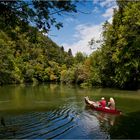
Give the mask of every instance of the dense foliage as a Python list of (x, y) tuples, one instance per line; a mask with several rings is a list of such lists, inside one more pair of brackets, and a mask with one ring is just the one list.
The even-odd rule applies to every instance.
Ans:
[(65, 70), (71, 66), (73, 62), (73, 57), (71, 52), (71, 54), (64, 52), (64, 48), (58, 46), (46, 36), (42, 34), (47, 31), (53, 26), (59, 29), (63, 24), (56, 20), (55, 16), (61, 15), (65, 13), (76, 12), (76, 6), (73, 1), (39, 1), (41, 0), (35, 1), (16, 1), (14, 0), (9, 2), (7, 1), (0, 1), (0, 84), (18, 83), (27, 82), (41, 82), (60, 81), (60, 77), (61, 71)]
[(11, 33), (16, 34), (14, 39), (12, 34), (12, 37), (9, 36), (9, 34), (3, 31), (0, 31), (0, 82), (1, 84), (10, 83), (33, 82), (37, 81), (41, 82), (54, 81), (59, 81), (61, 71), (69, 67), (70, 63), (69, 59), (73, 56), (69, 56), (68, 53), (64, 52), (64, 50), (58, 46), (47, 37), (45, 36), (40, 32), (36, 32), (35, 37), (31, 34), (34, 32), (35, 28), (29, 27), (29, 32), (21, 33), (21, 29), (17, 26)]
[[(70, 1), (49, 1), (48, 3), (39, 1), (32, 1), (31, 4), (34, 8), (30, 7), (28, 1), (13, 1), (13, 3), (4, 2), (0, 2), (0, 64), (0, 84), (14, 83), (31, 82), (52, 82), (75, 83), (79, 84), (83, 86), (93, 86), (116, 87), (124, 89), (135, 89), (140, 87), (140, 17), (140, 1), (127, 1), (123, 0), (121, 1), (117, 1), (118, 9), (114, 9), (113, 19), (112, 23), (106, 22), (103, 27), (103, 42), (101, 47), (95, 51), (88, 57), (80, 52), (77, 53), (75, 57), (73, 57), (71, 49), (65, 52), (63, 46), (61, 47), (58, 46), (46, 36), (42, 34), (44, 30), (48, 31), (52, 24), (59, 28), (62, 24), (57, 23), (51, 13), (59, 13), (59, 11), (72, 12), (76, 12), (76, 6)], [(33, 27), (29, 26), (32, 24), (27, 21), (32, 21)], [(94, 44), (94, 40), (91, 40), (90, 44)], [(19, 6), (23, 7), (20, 9), (15, 9)], [(45, 22), (43, 23), (42, 19), (45, 19)], [(45, 15), (45, 11), (46, 13), (46, 18)], [(33, 21), (31, 20), (33, 17)]]
[[(98, 78), (92, 81), (97, 82), (97, 79), (99, 80), (101, 85), (106, 86), (123, 88), (128, 89), (134, 89), (139, 87), (140, 85), (140, 32), (140, 2), (136, 1), (135, 2), (131, 1), (119, 1), (117, 2), (119, 9), (114, 11), (113, 22), (112, 24), (111, 24), (107, 22), (104, 24), (104, 33), (103, 31), (104, 42), (101, 49), (94, 53), (93, 53), (92, 57), (95, 57), (95, 62), (97, 58), (97, 64), (93, 66), (93, 69), (97, 68), (98, 74)], [(95, 74), (93, 73), (93, 75), (97, 75)]]
[(30, 1), (24, 0), (25, 1), (17, 0), (13, 0), (9, 1), (3, 0), (4, 1), (0, 1), (0, 16), (2, 19), (1, 21), (5, 23), (5, 24), (2, 26), (6, 28), (7, 24), (12, 28), (23, 23), (29, 23), (33, 25), (39, 29), (43, 30), (44, 32), (48, 32), (52, 25), (59, 29), (63, 26), (61, 22), (57, 21), (56, 18), (58, 15), (62, 15), (65, 13), (77, 12), (76, 8), (76, 4), (74, 4), (78, 1), (65, 1), (57, 0), (59, 1), (53, 0), (44, 1), (42, 0), (28, 0)]
[[(95, 51), (81, 64), (76, 65), (73, 69), (75, 75), (76, 72), (75, 81), (77, 83), (83, 83), (82, 85), (100, 86), (109, 87), (115, 87), (123, 89), (136, 89), (140, 87), (140, 2), (138, 1), (127, 1), (123, 0), (121, 1), (117, 1), (118, 9), (114, 9), (114, 12), (113, 19), (112, 23), (106, 22), (104, 23), (103, 30), (103, 42), (101, 48)], [(94, 39), (92, 39), (89, 43), (89, 45), (93, 45), (94, 43)], [(72, 70), (70, 70), (71, 74), (72, 76)], [(76, 62), (80, 62), (79, 60)]]
[[(91, 57), (94, 57), (93, 72), (93, 77), (96, 76), (92, 79), (94, 80), (92, 81), (97, 83), (99, 81), (100, 84), (104, 86), (115, 87), (130, 89), (137, 88), (140, 84), (140, 31), (140, 2), (136, 1), (117, 1), (118, 6), (118, 10), (114, 10), (113, 22), (111, 24), (107, 22), (104, 25), (104, 33), (103, 31), (104, 42), (101, 49), (93, 53)], [(98, 78), (95, 77), (98, 75)]]

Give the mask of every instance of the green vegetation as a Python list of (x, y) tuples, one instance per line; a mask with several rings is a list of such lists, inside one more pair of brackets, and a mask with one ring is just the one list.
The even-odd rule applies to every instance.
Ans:
[[(128, 1), (122, 0), (124, 1), (117, 1), (118, 9), (114, 9), (114, 13), (113, 20), (112, 24), (106, 21), (103, 27), (103, 40), (102, 47), (93, 52), (90, 56), (83, 61), (83, 59), (79, 60), (80, 56), (79, 53), (75, 58), (75, 63), (80, 63), (75, 65), (74, 68), (69, 71), (72, 73), (74, 73), (71, 77), (75, 74), (75, 83), (79, 83), (83, 85), (101, 86), (106, 87), (115, 87), (123, 89), (136, 89), (140, 87), (140, 31), (140, 2), (138, 1)], [(94, 45), (95, 41), (93, 38), (89, 43), (90, 46)]]
[[(140, 17), (140, 2), (136, 1), (121, 1), (117, 1), (118, 9), (114, 9), (113, 23), (105, 22), (103, 29), (103, 40), (102, 47), (93, 52), (89, 57), (86, 56), (80, 52), (77, 53), (75, 57), (73, 57), (71, 49), (65, 52), (63, 46), (60, 47), (42, 33), (48, 32), (52, 25), (59, 29), (63, 25), (57, 21), (52, 15), (57, 14), (61, 14), (64, 12), (76, 12), (76, 6), (70, 1), (51, 1), (47, 2), (37, 1), (31, 1), (31, 3), (18, 1), (9, 3), (10, 2), (0, 2), (0, 72), (0, 84), (5, 84), (29, 82), (52, 82), (75, 83), (84, 86), (94, 86), (115, 87), (125, 89), (135, 89), (140, 87)], [(94, 39), (91, 39), (90, 45), (94, 44)]]
[[(47, 37), (42, 34), (42, 33), (37, 31), (35, 40), (34, 41), (34, 36), (33, 32), (35, 28), (29, 27), (30, 32), (21, 33), (21, 29), (17, 26), (11, 33), (15, 33), (16, 35), (16, 39), (12, 39), (14, 38), (8, 36), (8, 33), (4, 32), (5, 31), (0, 31), (0, 84), (13, 83), (32, 82), (37, 81), (42, 82), (55, 81), (59, 81), (60, 77), (60, 74), (62, 70), (67, 68), (69, 65), (68, 59), (71, 59), (71, 55), (70, 57), (67, 52), (65, 52), (58, 46)], [(29, 34), (33, 34), (33, 35), (29, 35)]]
[(22, 1), (15, 0), (11, 1), (7, 1), (3, 0), (4, 1), (0, 1), (0, 22), (4, 22), (3, 27), (7, 28), (6, 27), (7, 25), (10, 27), (14, 28), (15, 26), (20, 25), (21, 27), (21, 23), (23, 25), (23, 29), (25, 30), (24, 23), (31, 23), (36, 27), (39, 29), (40, 29), (45, 32), (48, 32), (53, 24), (57, 29), (60, 29), (63, 25), (62, 23), (57, 21), (56, 18), (58, 15), (62, 15), (65, 13), (77, 12), (76, 7), (76, 2), (79, 2), (77, 1), (75, 2), (70, 0), (70, 1), (47, 1), (38, 0)]
[[(0, 84), (22, 83), (25, 82), (41, 82), (60, 81), (61, 70), (62, 71), (70, 67), (73, 61), (72, 53), (68, 52), (64, 52), (64, 48), (61, 48), (48, 38), (44, 33), (48, 32), (52, 25), (59, 29), (62, 25), (62, 23), (58, 22), (55, 17), (57, 14), (61, 15), (67, 12), (76, 12), (76, 7), (73, 1), (12, 1), (14, 2), (1, 1), (0, 4)], [(33, 25), (33, 27), (30, 26)]]
[(131, 1), (117, 1), (118, 6), (118, 10), (115, 9), (114, 12), (113, 20), (112, 24), (111, 24), (107, 22), (105, 23), (103, 29), (104, 29), (103, 36), (104, 39), (103, 44), (101, 49), (99, 49), (90, 56), (92, 58), (92, 83), (95, 84), (99, 84), (103, 86), (113, 87), (117, 87), (125, 89), (129, 89), (138, 88), (140, 85), (140, 31), (140, 2), (136, 1), (135, 2)]

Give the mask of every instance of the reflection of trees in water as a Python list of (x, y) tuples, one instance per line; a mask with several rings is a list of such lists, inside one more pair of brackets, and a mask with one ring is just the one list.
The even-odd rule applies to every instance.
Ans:
[(3, 116), (0, 118), (0, 135), (1, 133), (0, 138), (1, 140), (1, 136), (6, 135), (10, 133), (14, 136), (16, 135), (16, 131), (20, 130), (19, 129), (19, 127), (17, 126), (13, 126), (11, 127), (6, 125), (6, 121)]
[(4, 117), (1, 117), (1, 125), (5, 127), (6, 126), (5, 123)]
[(22, 139), (24, 138), (28, 138), (32, 139), (34, 138), (38, 138), (42, 139), (47, 138), (49, 139), (57, 137), (62, 135), (76, 126), (75, 121), (75, 120), (77, 116), (77, 111), (75, 111), (72, 107), (72, 106), (66, 104), (65, 106), (61, 105), (61, 106), (57, 108), (53, 108), (47, 111), (42, 112), (29, 112), (25, 112), (22, 114), (8, 114), (0, 115), (0, 139), (7, 138), (11, 139), (16, 138)]
[(113, 126), (115, 122), (115, 118), (116, 116), (104, 113), (100, 112), (98, 112), (96, 116), (97, 120), (98, 119), (101, 126), (104, 127), (106, 126), (107, 127)]
[(136, 139), (140, 138), (140, 112), (135, 112), (124, 116), (119, 116), (121, 117), (117, 118), (116, 124), (110, 129), (110, 138), (112, 139), (116, 138), (115, 139), (117, 138), (118, 139)]
[[(94, 115), (97, 119), (99, 121), (99, 125), (102, 131), (109, 132), (112, 126), (113, 127), (116, 123), (116, 118), (120, 115), (116, 115), (102, 112), (98, 111), (94, 111), (96, 110), (92, 111), (92, 114), (90, 115)], [(86, 110), (90, 109), (91, 110), (90, 108), (86, 106), (85, 110), (86, 108)]]
[(96, 111), (93, 112), (95, 113), (93, 113), (99, 121), (99, 125), (101, 129), (102, 130), (106, 132), (108, 132), (111, 128), (114, 124), (115, 126), (115, 120), (117, 116), (115, 115), (110, 114)]

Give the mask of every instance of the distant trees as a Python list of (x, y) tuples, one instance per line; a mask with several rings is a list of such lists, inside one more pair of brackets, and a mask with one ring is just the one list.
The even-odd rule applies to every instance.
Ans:
[[(50, 81), (58, 82), (60, 81), (61, 71), (62, 71), (73, 66), (73, 56), (69, 56), (69, 54), (63, 50), (47, 37), (42, 34), (41, 32), (37, 31), (36, 34), (36, 38), (35, 42), (31, 41), (33, 36), (30, 36), (28, 32), (20, 32), (20, 28), (18, 25), (16, 28), (11, 31), (18, 35), (18, 39), (13, 39), (13, 37), (9, 36), (9, 33), (2, 31), (0, 31), (0, 84), (18, 83), (27, 82), (52, 82)], [(34, 30), (35, 29), (29, 26), (30, 31)]]
[(62, 28), (62, 23), (57, 21), (56, 15), (58, 16), (66, 13), (70, 13), (77, 12), (76, 7), (76, 2), (72, 1), (40, 1), (42, 0), (34, 1), (35, 0), (27, 1), (8, 1), (2, 0), (4, 1), (0, 1), (0, 58), (0, 84), (14, 83), (31, 82), (43, 82), (56, 81), (60, 81), (60, 74), (63, 69), (63, 65), (72, 66), (73, 60), (73, 56), (64, 51), (64, 48), (61, 48), (48, 38), (49, 37), (44, 36), (42, 32), (48, 32), (53, 25), (58, 29)]
[(75, 63), (83, 63), (85, 61), (86, 57), (83, 53), (79, 52), (77, 52), (75, 56)]

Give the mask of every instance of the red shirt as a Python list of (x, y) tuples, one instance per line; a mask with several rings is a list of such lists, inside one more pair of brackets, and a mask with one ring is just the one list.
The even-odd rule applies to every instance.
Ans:
[(106, 107), (106, 100), (101, 100), (100, 103), (102, 107)]

